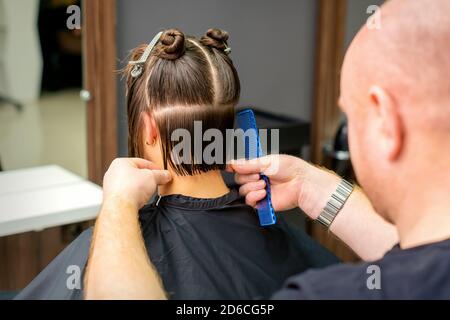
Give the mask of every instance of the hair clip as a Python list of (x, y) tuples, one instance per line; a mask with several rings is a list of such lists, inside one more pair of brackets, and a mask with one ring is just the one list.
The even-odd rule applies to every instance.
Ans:
[(135, 65), (131, 72), (131, 76), (135, 78), (140, 76), (141, 75), (143, 70), (143, 66), (151, 53), (155, 45), (156, 45), (163, 33), (162, 31), (155, 35), (155, 36), (149, 44), (142, 55), (139, 60), (131, 61), (127, 63)]
[(223, 43), (225, 47), (224, 51), (228, 56), (231, 52), (231, 48), (227, 46), (226, 42), (223, 42)]

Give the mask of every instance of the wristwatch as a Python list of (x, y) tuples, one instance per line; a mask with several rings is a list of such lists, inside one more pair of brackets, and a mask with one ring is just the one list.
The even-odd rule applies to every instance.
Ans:
[(330, 200), (329, 200), (324, 208), (321, 212), (316, 220), (327, 228), (329, 228), (331, 224), (334, 220), (351, 194), (354, 188), (353, 184), (352, 184), (344, 179), (342, 179), (338, 186), (336, 190), (331, 196)]

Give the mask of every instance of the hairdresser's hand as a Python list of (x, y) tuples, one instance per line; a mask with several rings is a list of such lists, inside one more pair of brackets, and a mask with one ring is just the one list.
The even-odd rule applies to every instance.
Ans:
[(236, 173), (235, 178), (236, 182), (241, 185), (239, 190), (240, 194), (246, 198), (246, 203), (251, 206), (255, 207), (257, 202), (264, 198), (266, 195), (264, 180), (260, 179), (259, 173), (262, 173), (269, 177), (271, 184), (271, 194), (273, 206), (276, 211), (285, 211), (299, 206), (310, 218), (316, 219), (339, 183), (340, 178), (334, 174), (325, 170), (316, 167), (296, 157), (285, 155), (271, 155), (266, 157), (250, 160), (237, 160), (232, 162), (228, 165), (227, 170)]
[(138, 158), (116, 158), (111, 164), (108, 170), (105, 174), (103, 182), (103, 204), (117, 200), (128, 203), (138, 210), (147, 203), (150, 198), (156, 191), (158, 185), (162, 185), (168, 183), (171, 179), (170, 173), (166, 170), (157, 170), (152, 162)]

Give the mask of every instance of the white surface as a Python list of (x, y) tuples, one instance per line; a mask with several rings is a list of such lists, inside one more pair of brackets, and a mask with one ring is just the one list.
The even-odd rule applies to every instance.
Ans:
[(0, 172), (0, 195), (7, 193), (11, 193), (21, 191), (28, 191), (36, 189), (55, 186), (63, 184), (67, 184), (81, 181), (82, 179), (76, 175), (56, 165), (50, 165), (48, 166), (36, 167), (18, 170)]
[(50, 227), (88, 220), (95, 218), (99, 211), (102, 199), (102, 191), (100, 187), (73, 174), (58, 166), (53, 165), (27, 169), (0, 172), (0, 236), (8, 235), (30, 231), (38, 231)]

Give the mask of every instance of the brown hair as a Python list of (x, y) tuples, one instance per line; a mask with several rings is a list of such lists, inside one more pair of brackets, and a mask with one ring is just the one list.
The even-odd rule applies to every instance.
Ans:
[[(132, 65), (128, 65), (124, 71), (127, 79), (126, 83), (128, 123), (129, 133), (128, 142), (129, 156), (136, 157), (142, 157), (142, 112), (150, 112), (157, 124), (160, 136), (164, 163), (167, 169), (167, 162), (178, 175), (189, 175), (224, 168), (226, 151), (222, 162), (210, 164), (200, 163), (194, 157), (194, 139), (191, 139), (191, 163), (175, 164), (170, 153), (177, 142), (171, 140), (171, 134), (175, 129), (184, 128), (194, 137), (194, 121), (202, 121), (203, 130), (215, 128), (221, 131), (224, 138), (226, 129), (233, 128), (234, 118), (234, 106), (238, 103), (240, 92), (240, 82), (236, 71), (231, 60), (226, 53), (228, 33), (218, 29), (210, 29), (202, 38), (187, 37), (180, 31), (176, 29), (169, 29), (164, 32), (144, 65), (142, 74), (136, 78), (131, 77)], [(130, 60), (138, 60), (148, 45), (144, 43), (132, 51)]]

